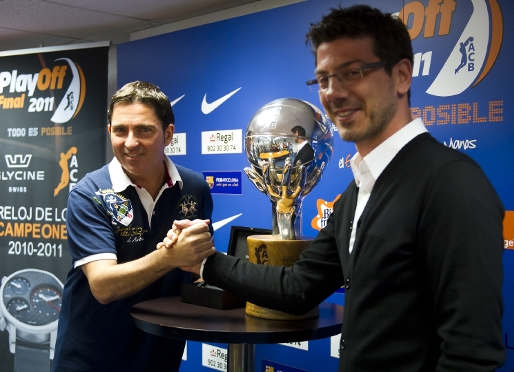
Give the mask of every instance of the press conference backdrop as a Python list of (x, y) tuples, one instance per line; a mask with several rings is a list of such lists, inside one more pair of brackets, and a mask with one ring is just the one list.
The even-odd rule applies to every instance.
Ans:
[[(309, 91), (304, 81), (313, 76), (314, 59), (304, 39), (308, 26), (336, 5), (349, 6), (357, 2), (351, 0), (312, 0), (123, 44), (118, 47), (118, 86), (133, 80), (147, 80), (159, 85), (174, 102), (177, 135), (168, 152), (173, 161), (201, 172), (213, 183), (215, 239), (217, 249), (225, 250), (231, 225), (271, 228), (271, 205), (267, 197), (256, 189), (243, 172), (248, 165), (244, 150), (243, 140), (247, 125), (259, 108), (276, 98), (289, 97), (306, 100), (320, 107), (317, 94)], [(505, 225), (505, 312), (504, 327), (508, 353), (507, 362), (502, 371), (514, 371), (514, 299), (513, 290), (514, 196), (512, 191), (514, 154), (512, 63), (514, 55), (514, 3), (509, 0), (362, 0), (361, 2), (407, 18), (415, 54), (414, 75), (412, 90), (412, 112), (414, 117), (422, 117), (430, 133), (443, 143), (469, 155), (481, 165), (492, 182), (508, 210)], [(352, 179), (348, 161), (355, 152), (354, 146), (340, 140), (333, 128), (335, 136), (333, 156), (319, 184), (303, 203), (303, 234), (313, 237), (323, 226), (334, 201)], [(287, 345), (257, 345), (256, 370), (335, 370), (337, 363), (337, 336), (330, 339)], [(188, 342), (183, 371), (222, 369), (226, 345), (213, 345)], [(343, 294), (335, 294), (329, 300), (342, 303)]]
[[(42, 48), (12, 52), (3, 52), (0, 56), (0, 275), (2, 281), (0, 296), (0, 371), (5, 372), (16, 370), (48, 371), (61, 303), (62, 285), (71, 266), (71, 258), (67, 248), (66, 211), (68, 192), (81, 177), (105, 163), (107, 90), (108, 43), (92, 43), (62, 48)], [(20, 348), (20, 337), (24, 341), (25, 351), (33, 358), (40, 357), (40, 363), (27, 369)]]

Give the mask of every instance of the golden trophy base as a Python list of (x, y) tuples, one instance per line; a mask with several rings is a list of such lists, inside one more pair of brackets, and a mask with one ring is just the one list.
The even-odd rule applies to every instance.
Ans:
[[(279, 235), (252, 235), (247, 238), (248, 245), (249, 261), (255, 264), (271, 265), (276, 266), (292, 266), (299, 258), (301, 252), (307, 248), (312, 239), (288, 240), (281, 239)], [(268, 308), (259, 306), (247, 301), (245, 310), (246, 314), (257, 318), (277, 320), (300, 320), (319, 317), (319, 306), (313, 309), (307, 313), (299, 316)]]

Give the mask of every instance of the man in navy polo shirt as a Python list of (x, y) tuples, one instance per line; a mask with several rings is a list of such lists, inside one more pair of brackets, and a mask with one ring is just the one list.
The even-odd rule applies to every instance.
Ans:
[[(144, 333), (135, 327), (129, 312), (133, 305), (145, 300), (166, 296), (179, 295), (181, 284), (191, 280), (191, 275), (177, 268), (192, 265), (214, 253), (210, 221), (213, 205), (209, 187), (201, 175), (171, 162), (164, 152), (164, 148), (170, 144), (174, 131), (174, 117), (168, 97), (157, 86), (144, 82), (134, 82), (126, 85), (114, 94), (108, 112), (108, 128), (115, 157), (109, 164), (85, 176), (70, 193), (68, 203), (67, 226), (69, 247), (73, 264), (65, 283), (53, 367), (53, 371), (179, 371), (185, 341), (163, 338)], [(183, 231), (174, 241), (173, 249), (155, 250), (157, 243), (162, 242), (175, 219), (191, 219), (197, 222)]]

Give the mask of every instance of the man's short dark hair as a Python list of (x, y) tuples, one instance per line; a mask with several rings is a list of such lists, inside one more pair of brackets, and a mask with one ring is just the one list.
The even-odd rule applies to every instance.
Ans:
[(322, 17), (320, 22), (311, 24), (306, 37), (307, 41), (310, 45), (315, 56), (320, 44), (337, 40), (341, 38), (345, 38), (356, 39), (370, 36), (373, 41), (373, 52), (380, 60), (388, 62), (385, 68), (386, 72), (390, 74), (393, 66), (406, 57), (413, 64), (413, 53), (411, 40), (407, 29), (401, 20), (389, 13), (384, 13), (378, 9), (365, 5), (356, 5), (346, 8), (331, 8), (329, 14)]
[(291, 129), (292, 134), (293, 133), (299, 133), (297, 134), (301, 137), (305, 137), (306, 135), (306, 130), (301, 126), (296, 126)]
[(134, 81), (135, 82), (128, 83), (121, 88), (113, 95), (108, 111), (108, 122), (110, 125), (114, 108), (117, 104), (136, 103), (141, 103), (153, 108), (158, 118), (161, 122), (164, 132), (169, 124), (174, 124), (175, 121), (174, 116), (170, 102), (167, 96), (162, 92), (158, 86), (148, 82)]

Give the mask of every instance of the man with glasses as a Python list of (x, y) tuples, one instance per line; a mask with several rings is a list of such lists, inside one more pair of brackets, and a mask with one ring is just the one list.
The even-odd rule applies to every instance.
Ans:
[[(427, 131), (421, 119), (412, 120), (409, 106), (413, 59), (411, 40), (404, 24), (394, 17), (367, 6), (353, 6), (346, 9), (334, 9), (318, 23), (312, 25), (307, 35), (315, 55), (315, 79), (309, 80), (308, 85), (317, 87), (321, 103), (343, 140), (355, 143), (357, 151), (350, 164), (355, 178), (339, 198), (327, 223), (294, 265), (288, 268), (239, 262), (236, 258), (217, 253), (190, 269), (201, 273), (205, 281), (233, 292), (255, 304), (295, 314), (306, 313), (342, 286), (346, 287), (344, 320), (341, 334), (339, 372), (492, 371), (501, 366), (505, 358), (501, 322), (502, 315), (503, 247), (502, 224), (504, 209), (499, 198), (479, 166), (467, 156), (436, 141)], [(187, 222), (175, 222), (175, 234), (187, 226)]]

